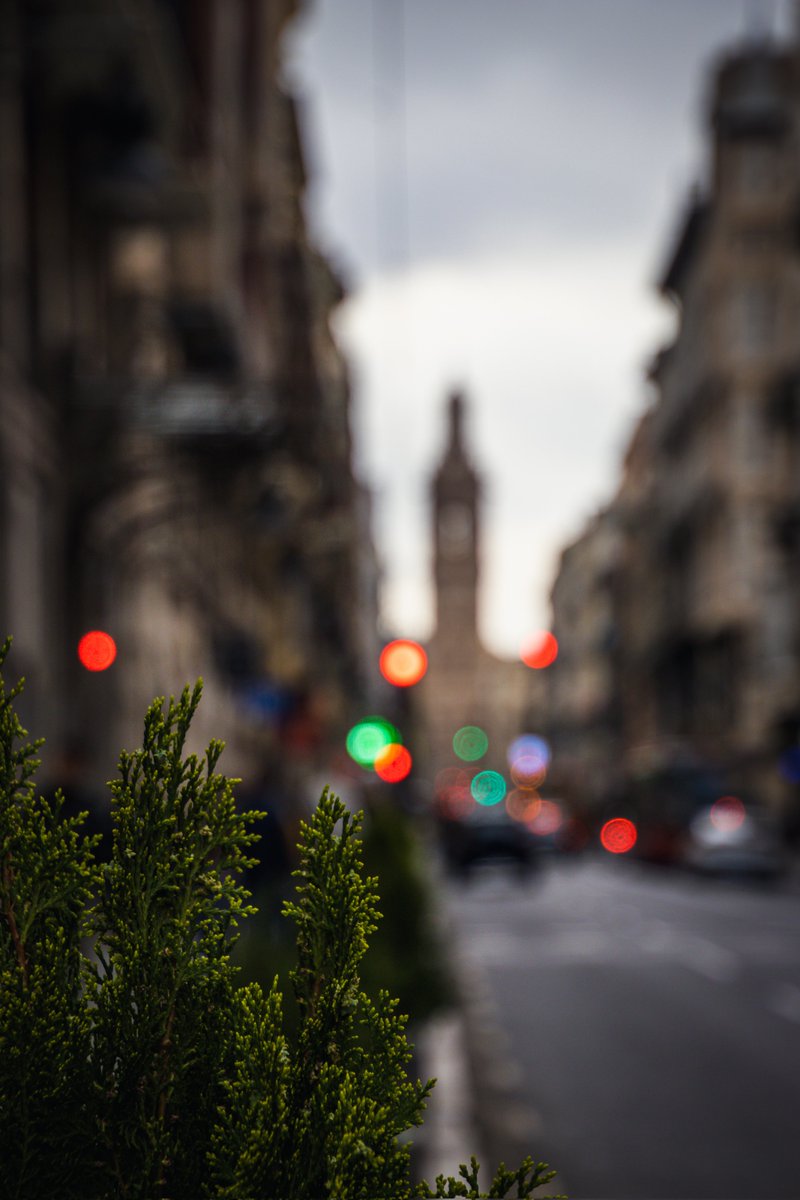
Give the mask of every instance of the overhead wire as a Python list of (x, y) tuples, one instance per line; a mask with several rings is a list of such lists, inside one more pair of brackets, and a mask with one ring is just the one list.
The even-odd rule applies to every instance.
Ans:
[(372, 0), (372, 57), (374, 114), (373, 127), (373, 147), (375, 182), (375, 207), (376, 255), (380, 266), (400, 266), (407, 262), (409, 249), (407, 114), (406, 91), (406, 8), (404, 0)]

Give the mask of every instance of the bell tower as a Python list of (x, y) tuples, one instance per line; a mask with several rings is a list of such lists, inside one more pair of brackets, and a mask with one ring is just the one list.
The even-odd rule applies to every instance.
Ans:
[[(468, 412), (464, 396), (457, 391), (448, 398), (446, 413), (447, 428), (445, 448), (430, 482), (433, 581), (435, 589), (436, 628), (428, 644), (428, 671), (419, 688), (426, 743), (423, 759), (434, 787), (434, 806), (448, 805), (446, 794), (437, 790), (440, 771), (454, 767), (462, 774), (487, 768), (504, 772), (506, 747), (520, 731), (528, 698), (526, 668), (517, 660), (499, 659), (481, 644), (478, 629), (478, 592), (481, 566), (480, 549), (483, 484), (468, 451), (465, 426)], [(466, 726), (475, 726), (487, 736), (487, 748), (480, 761), (463, 762), (454, 744), (454, 735)]]
[(477, 610), (479, 519), (480, 480), (467, 454), (464, 435), (465, 400), (459, 391), (450, 396), (448, 404), (448, 432), (445, 452), (432, 480), (433, 551), (436, 606), (436, 640), (441, 646), (474, 647), (478, 642)]

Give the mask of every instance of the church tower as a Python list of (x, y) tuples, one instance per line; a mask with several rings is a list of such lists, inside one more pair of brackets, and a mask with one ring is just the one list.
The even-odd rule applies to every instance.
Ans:
[(432, 765), (435, 770), (451, 762), (453, 755), (452, 737), (460, 726), (480, 723), (479, 666), (483, 654), (478, 635), (479, 526), (480, 480), (467, 452), (464, 432), (465, 400), (459, 392), (449, 396), (447, 411), (447, 434), (444, 452), (431, 480), (432, 570), (435, 593), (436, 626), (428, 647), (429, 668), (422, 692)]
[(444, 456), (432, 480), (433, 560), (436, 607), (436, 625), (435, 640), (442, 646), (472, 650), (478, 643), (477, 612), (477, 594), (479, 574), (479, 503), (481, 491), (480, 480), (467, 454), (464, 436), (464, 398), (459, 392), (449, 397), (448, 418), (448, 437)]
[[(461, 393), (453, 393), (447, 402), (447, 435), (444, 453), (431, 479), (432, 562), (435, 591), (436, 627), (428, 646), (429, 671), (420, 686), (421, 713), (427, 741), (427, 765), (433, 782), (442, 769), (454, 767), (474, 773), (484, 769), (505, 770), (505, 751), (511, 739), (519, 733), (527, 699), (526, 668), (517, 660), (501, 660), (481, 645), (478, 628), (478, 593), (481, 563), (480, 546), (483, 485), (467, 449), (465, 433), (466, 403)], [(486, 734), (487, 750), (467, 764), (455, 755), (454, 735), (468, 725)]]

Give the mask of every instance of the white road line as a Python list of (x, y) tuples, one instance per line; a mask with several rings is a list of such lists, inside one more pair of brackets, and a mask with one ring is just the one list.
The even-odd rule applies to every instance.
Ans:
[(520, 940), (504, 932), (483, 932), (472, 936), (462, 944), (462, 950), (470, 963), (493, 964), (497, 965), (512, 962), (519, 957), (523, 947)]
[(737, 978), (741, 971), (741, 960), (736, 954), (712, 941), (695, 934), (682, 933), (678, 940), (678, 954), (681, 961), (695, 971), (714, 982), (727, 983)]
[[(520, 938), (506, 932), (482, 932), (471, 937), (462, 948), (471, 973), (493, 966), (512, 967), (528, 970), (532, 966), (544, 967), (562, 964), (615, 964), (655, 958), (676, 963), (715, 983), (725, 984), (733, 982), (742, 973), (743, 961), (740, 955), (712, 940), (684, 930), (677, 930), (659, 921), (633, 935), (629, 932), (581, 929), (568, 929), (558, 932), (550, 931), (547, 936)], [(488, 999), (485, 988), (478, 985), (476, 999), (482, 1008)]]

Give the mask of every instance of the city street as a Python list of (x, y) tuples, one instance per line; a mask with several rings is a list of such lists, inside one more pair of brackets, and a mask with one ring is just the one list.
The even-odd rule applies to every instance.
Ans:
[(447, 883), (446, 905), (462, 968), (476, 1099), (491, 1158), (530, 1152), (560, 1169), (559, 1183), (574, 1200), (713, 1200), (787, 1199), (800, 1195), (800, 1141), (797, 1112), (800, 1095), (800, 896), (794, 884), (768, 889), (684, 878), (641, 869), (629, 862), (588, 859), (547, 863), (536, 879), (524, 884), (500, 867), (483, 868), (467, 883)]

